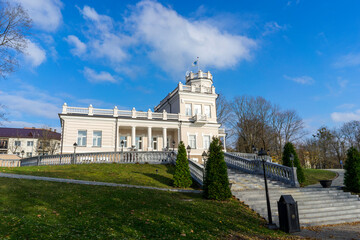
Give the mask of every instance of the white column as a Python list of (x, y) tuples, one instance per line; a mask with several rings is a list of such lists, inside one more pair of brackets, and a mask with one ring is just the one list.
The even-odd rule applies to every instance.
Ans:
[(136, 127), (134, 126), (132, 126), (132, 130), (131, 141), (131, 147), (134, 146), (136, 146)]
[(150, 127), (148, 127), (148, 151), (151, 151), (152, 149), (152, 128)]
[(180, 142), (181, 137), (180, 134), (181, 134), (180, 131), (180, 126), (178, 129), (178, 145)]
[(167, 128), (163, 128), (163, 148), (165, 149), (167, 146)]

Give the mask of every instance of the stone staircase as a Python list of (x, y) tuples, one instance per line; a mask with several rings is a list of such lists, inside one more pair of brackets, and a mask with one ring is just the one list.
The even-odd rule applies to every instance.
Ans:
[[(273, 221), (278, 224), (278, 216), (277, 203), (281, 195), (291, 195), (298, 204), (299, 217), (301, 226), (312, 226), (334, 224), (360, 221), (360, 200), (359, 196), (351, 194), (335, 188), (293, 188), (286, 184), (280, 182), (268, 180), (268, 185)], [(232, 194), (266, 219), (267, 219), (267, 214), (266, 201), (263, 176), (245, 173), (238, 170), (228, 169), (229, 180), (233, 183), (231, 188)]]

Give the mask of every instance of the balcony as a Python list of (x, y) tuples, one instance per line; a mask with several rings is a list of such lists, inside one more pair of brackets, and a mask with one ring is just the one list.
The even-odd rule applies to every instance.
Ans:
[(208, 117), (206, 115), (202, 115), (199, 114), (195, 115), (194, 115), (192, 119), (194, 123), (203, 123), (203, 124), (208, 122)]

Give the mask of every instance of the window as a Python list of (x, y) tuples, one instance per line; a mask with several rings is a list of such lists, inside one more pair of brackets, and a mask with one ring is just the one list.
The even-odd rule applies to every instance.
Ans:
[(28, 157), (32, 157), (32, 152), (27, 152), (26, 155)]
[(0, 149), (7, 149), (8, 141), (6, 140), (0, 140)]
[(207, 135), (203, 137), (203, 145), (204, 149), (207, 149), (205, 150), (209, 149), (210, 145), (210, 136)]
[(136, 137), (136, 147), (138, 150), (142, 150), (142, 137)]
[(189, 135), (189, 145), (192, 149), (196, 149), (196, 135)]
[(87, 138), (87, 131), (85, 130), (79, 130), (78, 133), (78, 137), (77, 142), (78, 146), (86, 146)]
[(16, 152), (14, 153), (18, 156), (20, 156), (20, 152)]
[(21, 146), (21, 141), (15, 141), (14, 145), (15, 143), (15, 146)]
[(192, 116), (192, 108), (191, 104), (185, 104), (185, 110), (186, 116)]
[(200, 104), (196, 104), (195, 106), (194, 104), (194, 115), (201, 115), (202, 113), (201, 109), (201, 105)]
[(31, 141), (27, 141), (27, 146), (33, 146), (33, 143), (35, 142)]
[(120, 136), (120, 144), (119, 142), (121, 148), (121, 142), (123, 141), (124, 144), (123, 145), (124, 148), (127, 148), (127, 136)]
[(154, 150), (158, 150), (158, 146), (157, 137), (153, 137), (153, 148)]
[(211, 118), (211, 110), (210, 106), (204, 106), (204, 114), (209, 118)]
[(96, 147), (101, 147), (102, 137), (102, 131), (93, 131), (93, 146)]

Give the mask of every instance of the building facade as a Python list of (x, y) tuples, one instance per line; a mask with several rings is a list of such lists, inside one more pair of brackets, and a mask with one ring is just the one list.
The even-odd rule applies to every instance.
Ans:
[(182, 140), (186, 146), (191, 146), (190, 157), (194, 160), (201, 161), (201, 156), (203, 152), (208, 150), (212, 137), (216, 136), (221, 138), (225, 146), (225, 132), (217, 121), (216, 114), (216, 100), (217, 96), (213, 82), (213, 78), (210, 72), (202, 72), (201, 70), (196, 73), (191, 73), (187, 75), (185, 84), (179, 83), (177, 87), (162, 100), (154, 109), (154, 111), (149, 110), (146, 112), (136, 111), (135, 107), (130, 111), (120, 110), (115, 107), (112, 109), (101, 109), (93, 108), (92, 104), (88, 108), (70, 107), (65, 103), (63, 106), (62, 113), (59, 114), (62, 128), (62, 145), (61, 149), (62, 153), (72, 153), (74, 150), (74, 143), (77, 143), (76, 152), (100, 152), (123, 151), (135, 150), (136, 151), (162, 151), (165, 149), (177, 149), (178, 143)]
[(58, 154), (60, 150), (60, 146), (61, 134), (56, 132), (57, 131), (50, 129), (24, 128), (0, 128), (0, 154), (15, 154), (21, 157), (30, 157), (40, 155), (51, 155)]

